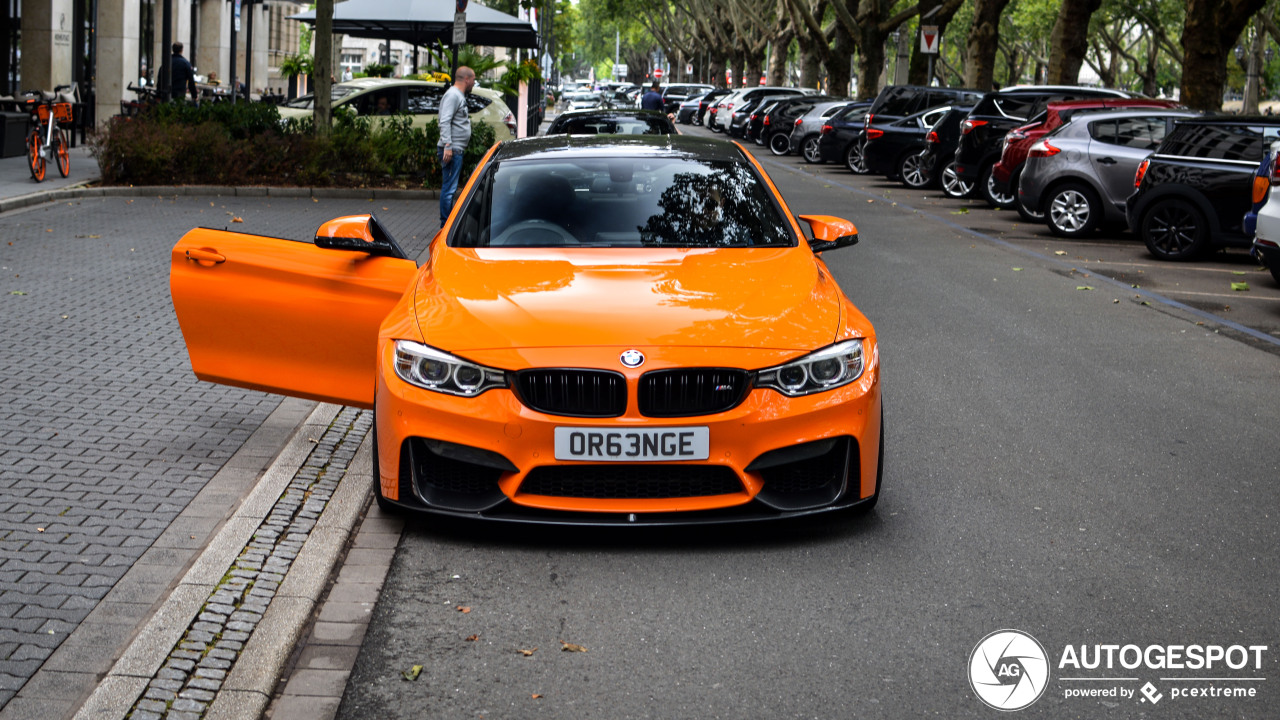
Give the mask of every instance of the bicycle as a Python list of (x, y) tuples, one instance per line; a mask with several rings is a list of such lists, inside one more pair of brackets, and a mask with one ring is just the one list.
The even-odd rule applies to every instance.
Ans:
[[(27, 143), (29, 166), (32, 176), (36, 182), (42, 182), (45, 177), (47, 164), (51, 160), (55, 161), (61, 176), (65, 178), (69, 176), (70, 166), (69, 150), (70, 144), (70, 125), (73, 121), (73, 107), (71, 102), (57, 102), (59, 92), (72, 88), (70, 84), (55, 87), (53, 96), (41, 92), (39, 101), (34, 107), (33, 127), (28, 136)], [(59, 127), (59, 122), (68, 124), (68, 128)]]

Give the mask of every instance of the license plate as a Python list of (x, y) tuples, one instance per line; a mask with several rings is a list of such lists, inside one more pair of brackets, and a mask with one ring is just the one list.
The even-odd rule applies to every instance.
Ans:
[(709, 458), (709, 427), (675, 427), (643, 429), (596, 428), (584, 427), (556, 427), (554, 435), (556, 460), (619, 462), (690, 460), (704, 460)]

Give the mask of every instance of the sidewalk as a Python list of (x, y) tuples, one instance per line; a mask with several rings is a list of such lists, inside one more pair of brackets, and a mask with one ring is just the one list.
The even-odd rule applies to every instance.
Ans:
[(97, 162), (91, 155), (87, 144), (81, 144), (70, 150), (70, 174), (68, 178), (62, 178), (54, 164), (47, 165), (45, 181), (38, 183), (33, 179), (25, 156), (0, 159), (0, 201), (14, 200), (20, 198), (33, 199), (47, 194), (51, 191), (83, 185), (98, 181), (100, 177)]

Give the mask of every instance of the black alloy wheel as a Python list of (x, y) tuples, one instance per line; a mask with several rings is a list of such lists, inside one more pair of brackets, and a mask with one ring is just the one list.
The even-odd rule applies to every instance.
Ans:
[(801, 154), (807, 163), (814, 164), (821, 164), (823, 161), (819, 145), (820, 135), (816, 134), (812, 134), (802, 140), (800, 147), (801, 149)]
[(776, 132), (769, 138), (769, 146), (770, 150), (774, 155), (779, 156), (788, 155), (790, 148), (790, 137), (788, 133)]
[(943, 193), (951, 198), (960, 199), (969, 197), (973, 191), (973, 183), (966, 181), (959, 177), (955, 169), (954, 161), (947, 164), (942, 173), (941, 181)]
[(849, 146), (846, 152), (846, 165), (850, 171), (856, 174), (868, 174), (868, 172), (863, 155), (863, 148), (861, 143), (855, 140)]
[(929, 170), (925, 152), (907, 152), (898, 162), (898, 175), (902, 184), (911, 189), (925, 189), (933, 184), (933, 178)]
[(1142, 237), (1152, 255), (1163, 260), (1185, 261), (1194, 259), (1207, 249), (1209, 236), (1206, 218), (1187, 198), (1167, 198), (1158, 201), (1145, 213), (1141, 225)]

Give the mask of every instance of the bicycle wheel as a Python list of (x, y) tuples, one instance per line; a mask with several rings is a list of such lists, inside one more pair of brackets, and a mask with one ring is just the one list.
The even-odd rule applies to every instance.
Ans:
[(39, 126), (33, 130), (28, 137), (28, 156), (29, 166), (33, 179), (37, 182), (42, 182), (45, 176), (46, 168), (43, 147), (43, 141)]
[(64, 178), (69, 176), (70, 167), (68, 130), (57, 128), (54, 134), (54, 153), (57, 165), (60, 175)]

